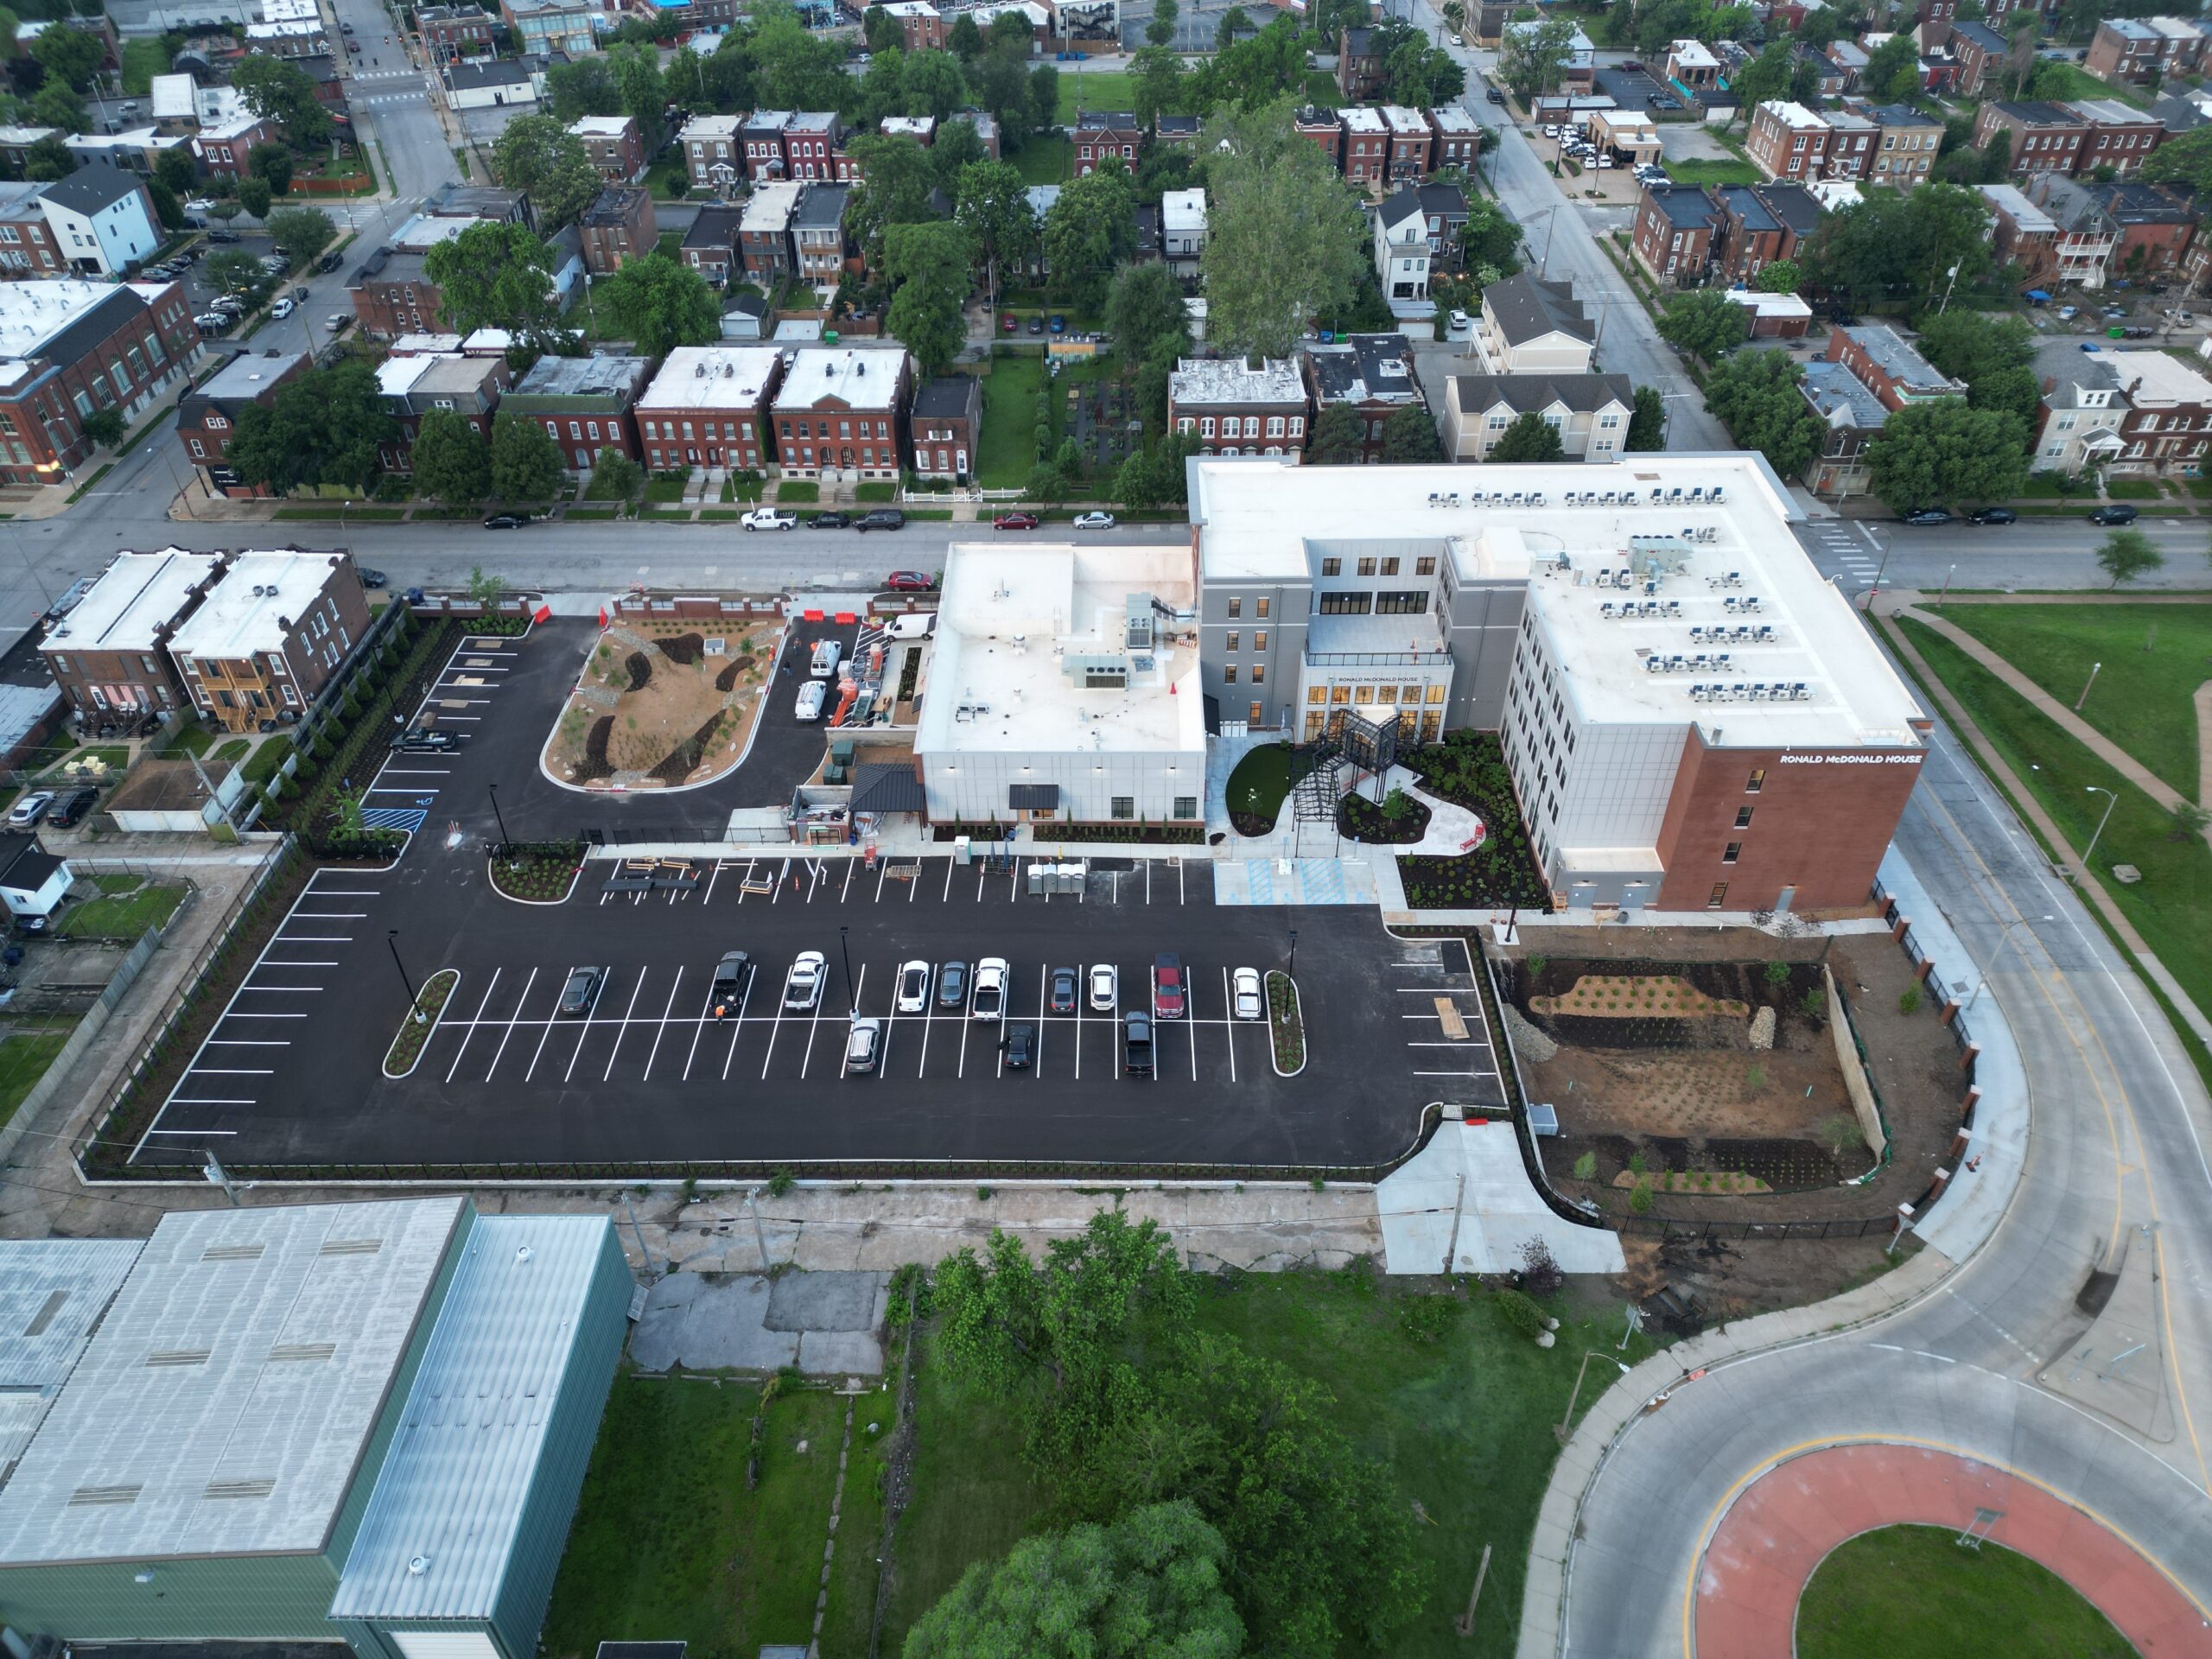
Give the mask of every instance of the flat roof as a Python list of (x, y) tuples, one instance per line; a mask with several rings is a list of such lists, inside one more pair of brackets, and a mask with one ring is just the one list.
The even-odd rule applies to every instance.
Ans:
[(0, 1480), (29, 1444), (60, 1387), (72, 1374), (101, 1319), (143, 1247), (139, 1240), (51, 1238), (0, 1242)]
[(1191, 554), (1185, 546), (968, 543), (948, 547), (930, 671), (931, 694), (925, 700), (913, 747), (925, 760), (964, 752), (1110, 753), (1204, 750), (1204, 702), (1194, 625), (1180, 637), (1160, 632), (1149, 670), (1133, 667), (1125, 687), (1087, 688), (1065, 671), (1065, 659), (1086, 655), (1122, 657), (1128, 596), (1149, 594), (1174, 611), (1195, 610)]
[(215, 574), (221, 556), (174, 547), (157, 552), (120, 552), (84, 597), (49, 632), (44, 648), (52, 651), (149, 651), (157, 648), (156, 630), (174, 620), (193, 588)]
[(1170, 398), (1173, 404), (1267, 404), (1302, 403), (1306, 395), (1303, 379), (1295, 359), (1268, 359), (1255, 369), (1243, 359), (1196, 359), (1182, 358), (1170, 377)]
[[(226, 660), (282, 647), (281, 619), (299, 620), (317, 598), (346, 556), (336, 553), (279, 550), (239, 552), (199, 608), (181, 625), (171, 642), (171, 650), (181, 655)], [(414, 359), (435, 364), (442, 359)]]
[(624, 116), (607, 117), (586, 116), (569, 124), (567, 131), (578, 137), (620, 137), (634, 125), (633, 118)]
[(801, 188), (798, 182), (785, 181), (759, 185), (747, 200), (741, 211), (741, 230), (761, 233), (776, 233), (785, 229), (798, 202)]
[(0, 283), (0, 358), (25, 358), (36, 354), (39, 348), (115, 293), (115, 286), (105, 283), (72, 279), (32, 280)]
[(190, 389), (187, 396), (216, 399), (229, 398), (251, 399), (307, 361), (307, 353), (296, 352), (271, 357), (247, 352), (232, 359), (207, 380)]
[(772, 346), (710, 346), (678, 347), (671, 351), (637, 401), (638, 410), (663, 408), (725, 408), (758, 405), (783, 354)]
[(171, 1212), (162, 1219), (0, 1497), (0, 1566), (255, 1554), (313, 1554), (324, 1548), (467, 1205), (462, 1197), (374, 1203)]
[(808, 346), (797, 350), (774, 404), (778, 410), (809, 409), (833, 397), (855, 409), (885, 409), (892, 404), (908, 353), (895, 343), (888, 346)]
[(479, 1216), (474, 1224), (344, 1569), (329, 1614), (336, 1619), (490, 1618), (505, 1574), (551, 1421), (554, 1398), (574, 1353), (594, 1280), (612, 1238), (612, 1224), (604, 1216)]
[(2212, 381), (2193, 365), (2159, 351), (2129, 350), (2108, 353), (2120, 385), (2131, 403), (2139, 409), (2165, 405), (2195, 405), (2212, 403)]

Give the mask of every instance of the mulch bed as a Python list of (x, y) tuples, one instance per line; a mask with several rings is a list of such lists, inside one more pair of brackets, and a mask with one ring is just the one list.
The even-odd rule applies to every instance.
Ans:
[(661, 654), (671, 662), (680, 666), (688, 666), (700, 660), (704, 653), (704, 639), (700, 633), (690, 632), (660, 640), (658, 645)]
[(726, 694), (734, 689), (741, 677), (753, 667), (756, 659), (753, 653), (745, 653), (733, 658), (717, 674), (714, 681), (715, 690)]
[(1409, 794), (1402, 797), (1403, 810), (1394, 819), (1365, 796), (1351, 794), (1339, 799), (1338, 812), (1338, 831), (1348, 840), (1372, 844), (1411, 844), (1418, 842), (1425, 834), (1432, 815), (1429, 808)]
[(652, 768), (648, 775), (671, 787), (682, 782), (699, 766), (722, 721), (722, 715), (717, 712)]
[(650, 683), (652, 672), (650, 659), (643, 651), (630, 652), (625, 658), (624, 665), (630, 677), (628, 691), (636, 693)]
[(614, 717), (610, 714), (594, 720), (587, 737), (584, 763), (577, 773), (577, 781), (588, 782), (612, 776), (614, 769), (608, 757), (608, 744), (613, 729)]

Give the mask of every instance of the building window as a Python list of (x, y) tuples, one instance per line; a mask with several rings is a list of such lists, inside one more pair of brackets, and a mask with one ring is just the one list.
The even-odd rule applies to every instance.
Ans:
[(1111, 798), (1110, 814), (1115, 820), (1128, 820), (1135, 818), (1135, 798), (1129, 796), (1116, 796)]
[(1253, 637), (1253, 649), (1256, 652), (1264, 652), (1267, 649), (1268, 633), (1264, 631), (1255, 631)]
[(1325, 557), (1322, 562), (1322, 569), (1321, 573), (1324, 577), (1333, 577), (1341, 574), (1341, 559), (1338, 557)]
[(1198, 816), (1196, 796), (1178, 796), (1173, 798), (1172, 817), (1179, 820), (1195, 819)]
[(1264, 664), (1255, 664), (1251, 666), (1250, 683), (1255, 685), (1262, 683), (1264, 680)]
[(1435, 557), (1424, 556), (1416, 559), (1415, 575), (1430, 575), (1435, 574)]
[(1237, 683), (1237, 665), (1234, 664), (1224, 664), (1223, 671), (1223, 683), (1227, 684), (1234, 684)]
[(1362, 684), (1354, 688), (1353, 702), (1359, 705), (1371, 705), (1374, 701), (1375, 686), (1365, 684)]
[(1357, 561), (1357, 575), (1363, 577), (1376, 575), (1377, 562), (1374, 556), (1362, 556)]
[(1732, 842), (1726, 844), (1721, 862), (1725, 865), (1732, 865), (1738, 861), (1742, 846), (1741, 842)]
[(1725, 903), (1729, 884), (1724, 881), (1713, 884), (1705, 907), (1710, 910), (1719, 910)]
[(1266, 620), (1269, 615), (1270, 600), (1267, 597), (1258, 597), (1255, 602), (1255, 615), (1258, 619)]
[(1749, 806), (1745, 806), (1738, 808), (1734, 823), (1734, 828), (1740, 830), (1748, 828), (1751, 824), (1754, 809)]
[(1363, 591), (1334, 591), (1319, 595), (1318, 613), (1324, 615), (1363, 615), (1370, 613), (1374, 595)]
[(1241, 635), (1238, 632), (1231, 631), (1226, 634), (1224, 649), (1230, 652), (1237, 652), (1240, 648)]
[(1230, 619), (1236, 619), (1241, 616), (1241, 597), (1231, 596), (1227, 601), (1227, 613)]
[(1758, 768), (1751, 771), (1747, 780), (1745, 793), (1759, 793), (1763, 788), (1765, 773), (1765, 768)]
[(1440, 683), (1427, 685), (1426, 691), (1426, 702), (1429, 706), (1441, 706), (1446, 700), (1447, 688)]
[(1375, 595), (1374, 611), (1377, 614), (1416, 614), (1427, 613), (1429, 595), (1426, 590), (1382, 591)]

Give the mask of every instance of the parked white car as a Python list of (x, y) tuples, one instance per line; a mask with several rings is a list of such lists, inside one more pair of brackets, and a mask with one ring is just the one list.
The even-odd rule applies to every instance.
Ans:
[(270, 307), (270, 315), (273, 319), (280, 320), (289, 317), (296, 308), (296, 302), (288, 297), (276, 301)]
[(795, 513), (764, 506), (747, 512), (740, 521), (746, 531), (791, 531), (798, 527), (798, 520)]
[(810, 679), (801, 685), (795, 699), (794, 714), (797, 720), (802, 722), (810, 722), (822, 719), (826, 702), (829, 682), (823, 680)]
[(922, 1014), (927, 1011), (931, 975), (930, 963), (920, 959), (904, 963), (899, 969), (895, 1007), (899, 1014)]
[(810, 1012), (818, 1007), (826, 977), (826, 957), (821, 951), (808, 950), (799, 955), (788, 972), (782, 1005), (786, 1012)]
[(1096, 1012), (1113, 1013), (1118, 1000), (1118, 974), (1115, 964), (1100, 963), (1090, 966), (1088, 977), (1090, 1006)]
[(1077, 516), (1072, 522), (1072, 527), (1078, 530), (1109, 530), (1115, 528), (1116, 521), (1113, 514), (1101, 511), (1090, 511)]
[(1265, 1007), (1259, 974), (1254, 968), (1242, 967), (1235, 969), (1232, 977), (1232, 1002), (1236, 1019), (1245, 1020), (1259, 1020), (1264, 1017)]

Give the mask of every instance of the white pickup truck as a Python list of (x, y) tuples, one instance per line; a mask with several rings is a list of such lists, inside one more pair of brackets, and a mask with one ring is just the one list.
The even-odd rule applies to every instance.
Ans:
[(789, 531), (797, 529), (798, 521), (795, 513), (764, 506), (747, 512), (740, 521), (747, 532), (764, 530), (777, 531)]

